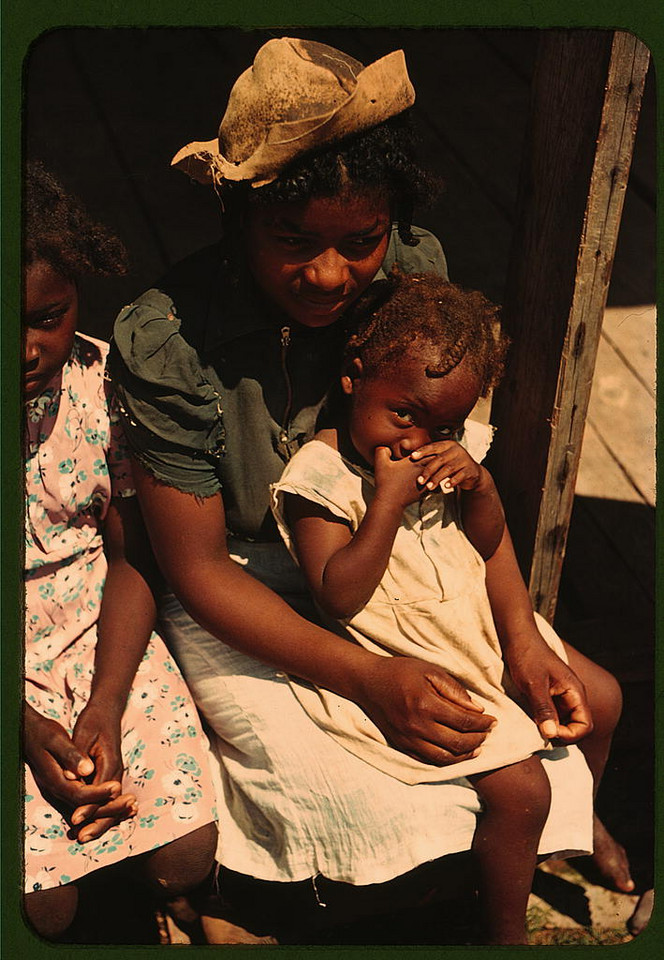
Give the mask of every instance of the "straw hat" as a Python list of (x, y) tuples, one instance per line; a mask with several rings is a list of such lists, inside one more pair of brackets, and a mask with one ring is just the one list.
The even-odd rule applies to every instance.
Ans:
[(172, 160), (172, 164), (203, 184), (219, 180), (246, 181), (257, 187), (275, 180), (283, 168), (298, 156), (374, 126), (400, 113), (413, 104), (416, 95), (408, 76), (403, 51), (394, 51), (366, 67), (353, 58), (329, 46), (313, 41), (289, 38), (269, 40), (260, 48), (251, 67), (241, 74), (232, 88), (217, 139), (205, 142), (192, 142), (181, 149)]

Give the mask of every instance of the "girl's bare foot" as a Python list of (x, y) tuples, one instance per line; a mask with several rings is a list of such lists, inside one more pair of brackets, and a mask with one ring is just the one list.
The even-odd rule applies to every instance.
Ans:
[(634, 892), (635, 884), (631, 877), (629, 862), (625, 849), (613, 838), (599, 818), (595, 813), (593, 824), (593, 836), (594, 854), (589, 858), (604, 885), (619, 892), (626, 893)]

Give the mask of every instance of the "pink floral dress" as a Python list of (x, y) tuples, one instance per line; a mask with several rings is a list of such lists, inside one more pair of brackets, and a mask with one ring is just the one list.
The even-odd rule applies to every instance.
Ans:
[[(70, 733), (88, 698), (93, 670), (97, 623), (107, 567), (102, 540), (102, 525), (111, 497), (135, 494), (121, 428), (111, 413), (109, 384), (103, 379), (107, 345), (77, 334), (71, 358), (44, 392), (26, 404), (25, 625), (25, 697), (35, 710), (61, 724)], [(77, 843), (66, 820), (41, 793), (29, 767), (25, 766), (25, 891), (30, 892), (69, 883), (97, 869), (161, 846), (217, 818), (208, 762), (208, 743), (185, 683), (160, 637), (153, 634), (131, 689), (122, 724), (122, 752), (125, 764), (123, 790), (137, 795), (138, 815), (115, 826), (96, 841)]]

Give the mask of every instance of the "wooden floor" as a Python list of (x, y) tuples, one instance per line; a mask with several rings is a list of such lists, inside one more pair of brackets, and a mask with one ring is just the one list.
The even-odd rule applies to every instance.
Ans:
[[(651, 867), (652, 728), (654, 624), (654, 556), (655, 110), (653, 77), (649, 75), (626, 200), (589, 413), (556, 625), (586, 653), (617, 673), (625, 688), (626, 708), (607, 789), (607, 815), (630, 848), (644, 882)], [(169, 264), (217, 237), (221, 220), (213, 194), (168, 168), (171, 156), (187, 141), (214, 137), (230, 81), (249, 64), (257, 47), (275, 32), (179, 29), (119, 30), (61, 30), (44, 37), (33, 48), (26, 75), (26, 154), (43, 159), (128, 245), (133, 265), (130, 277), (85, 286), (86, 330), (107, 337), (117, 309), (152, 283)], [(289, 31), (331, 43), (367, 62), (397, 47), (403, 47), (418, 96), (423, 153), (429, 165), (445, 178), (442, 200), (416, 218), (442, 238), (453, 279), (501, 301), (509, 257), (521, 150), (528, 114), (530, 79), (537, 52), (538, 31), (520, 30), (352, 30)]]

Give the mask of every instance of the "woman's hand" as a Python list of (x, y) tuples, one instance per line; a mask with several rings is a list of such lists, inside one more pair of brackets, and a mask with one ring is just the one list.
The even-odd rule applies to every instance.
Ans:
[[(92, 759), (94, 766), (93, 784), (108, 782), (122, 784), (123, 764), (121, 749), (121, 712), (114, 703), (99, 702), (93, 695), (77, 719), (72, 736), (73, 743)], [(77, 839), (82, 843), (99, 837), (111, 827), (123, 820), (135, 815), (137, 808), (135, 797), (126, 793), (107, 803), (96, 803), (92, 801), (78, 805), (72, 813), (72, 823), (76, 826), (82, 825)]]
[(365, 691), (358, 701), (389, 742), (396, 748), (413, 757), (435, 765), (446, 766), (468, 759), (478, 754), (488, 731), (495, 722), (495, 718), (485, 713), (480, 705), (474, 703), (461, 685), (440, 667), (418, 659), (402, 657), (376, 657), (364, 678)]
[(576, 743), (592, 732), (593, 722), (584, 686), (570, 667), (556, 655), (537, 632), (537, 636), (527, 642), (510, 645), (505, 656), (513, 681), (522, 694), (527, 698), (533, 717), (543, 737), (566, 744)]
[(29, 705), (24, 704), (24, 754), (38, 785), (46, 795), (68, 811), (75, 811), (83, 805), (93, 805), (97, 810), (111, 811), (119, 820), (129, 815), (128, 810), (133, 807), (133, 798), (121, 796), (121, 784), (118, 779), (95, 778), (95, 782), (87, 784), (86, 779), (95, 773), (95, 763), (87, 751), (76, 744), (63, 727), (54, 720), (42, 716)]
[(458, 442), (451, 440), (445, 440), (432, 443), (418, 449), (410, 455), (410, 460), (420, 465), (417, 481), (421, 489), (432, 490), (441, 484), (444, 492), (450, 492), (455, 486), (467, 491), (477, 488), (487, 471), (477, 463)]

